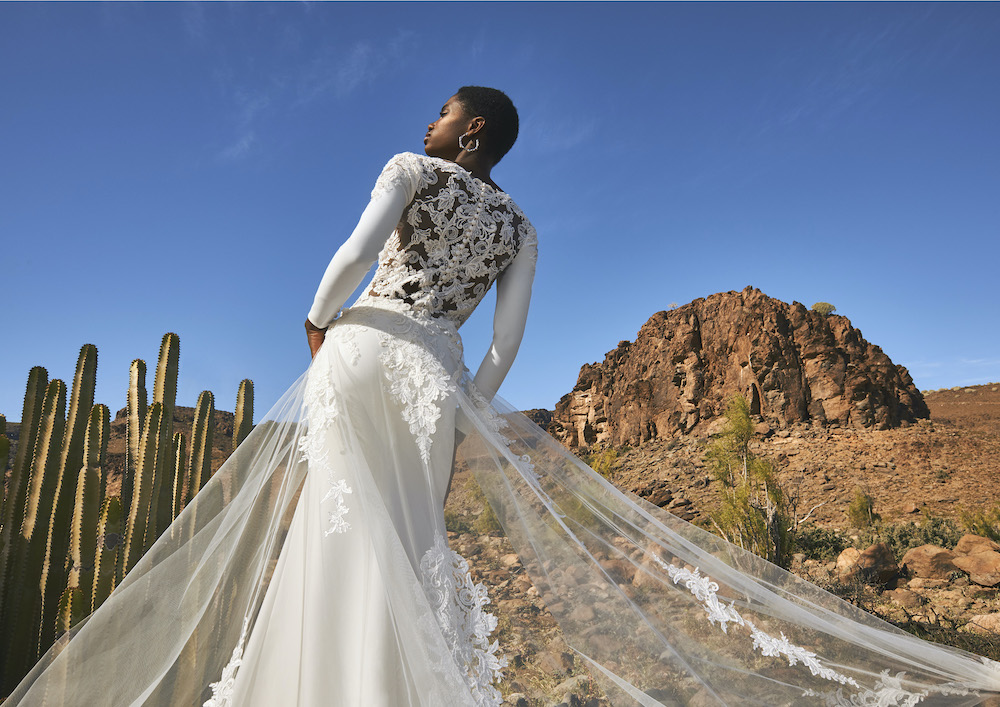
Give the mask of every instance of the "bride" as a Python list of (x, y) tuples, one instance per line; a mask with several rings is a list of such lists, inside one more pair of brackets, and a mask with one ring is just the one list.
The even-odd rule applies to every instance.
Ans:
[[(524, 331), (537, 250), (535, 230), (513, 200), (491, 178), (491, 169), (513, 145), (518, 130), (517, 111), (502, 91), (465, 86), (448, 100), (424, 137), (424, 156), (405, 152), (387, 162), (357, 227), (329, 262), (306, 322), (313, 362), (95, 613), (58, 641), (11, 695), (6, 705), (282, 705), (360, 707), (500, 705), (497, 685), (505, 663), (486, 586), (472, 582), (467, 561), (448, 547), (442, 509), (454, 468), (470, 468), (559, 627), (614, 705), (974, 705), (1000, 690), (999, 664), (908, 635), (802, 580), (609, 484), (495, 395), (512, 362)], [(494, 341), (474, 376), (465, 368), (459, 328), (495, 283)], [(377, 259), (375, 276), (352, 307), (340, 309)]]

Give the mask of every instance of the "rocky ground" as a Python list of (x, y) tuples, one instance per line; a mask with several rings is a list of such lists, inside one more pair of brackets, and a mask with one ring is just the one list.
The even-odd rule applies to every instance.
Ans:
[[(797, 516), (810, 514), (806, 527), (830, 531), (843, 543), (859, 546), (844, 556), (840, 547), (813, 547), (797, 554), (791, 570), (920, 635), (1000, 659), (1000, 579), (963, 571), (955, 545), (966, 531), (960, 520), (961, 511), (986, 510), (996, 505), (1000, 466), (1000, 384), (926, 392), (932, 419), (886, 431), (795, 426), (779, 431), (760, 426), (756, 451), (775, 460), (785, 486), (797, 497)], [(603, 705), (600, 693), (565, 642), (506, 540), (499, 533), (485, 534), (475, 526), (484, 502), (473, 480), (459, 471), (447, 508), (453, 548), (469, 558), (475, 580), (487, 583), (499, 623), (496, 635), (510, 662), (502, 689), (510, 705)], [(708, 436), (677, 436), (590, 457), (611, 481), (698, 525), (710, 527), (720, 488), (703, 465)], [(854, 529), (848, 523), (848, 506), (859, 487), (869, 493), (892, 541), (883, 559), (896, 567), (880, 576), (857, 565), (860, 555), (880, 537), (870, 529)], [(905, 557), (900, 545), (929, 538), (953, 547), (921, 550), (936, 562)]]

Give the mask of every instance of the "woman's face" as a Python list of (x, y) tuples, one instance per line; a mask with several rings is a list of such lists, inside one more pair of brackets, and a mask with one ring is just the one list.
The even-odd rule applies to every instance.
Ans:
[(430, 156), (451, 160), (456, 159), (461, 151), (457, 139), (470, 129), (470, 119), (456, 96), (452, 96), (442, 108), (438, 119), (429, 125), (424, 140), (425, 153)]

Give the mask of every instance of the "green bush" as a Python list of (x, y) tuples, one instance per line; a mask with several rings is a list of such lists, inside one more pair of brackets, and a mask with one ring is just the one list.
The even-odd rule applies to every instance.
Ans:
[(874, 511), (874, 502), (872, 497), (867, 491), (860, 488), (856, 488), (852, 500), (847, 509), (848, 521), (852, 527), (861, 529), (872, 527), (880, 520), (880, 516)]
[(842, 551), (850, 545), (850, 541), (835, 529), (828, 529), (809, 524), (799, 526), (796, 531), (795, 538), (795, 546), (798, 551), (805, 554), (807, 558), (822, 561), (831, 561), (836, 559)]
[(967, 511), (963, 509), (960, 513), (960, 518), (962, 523), (970, 533), (989, 538), (995, 542), (1000, 542), (1000, 505), (995, 505), (992, 509), (972, 511)]
[(610, 479), (619, 455), (619, 451), (609, 448), (586, 455), (584, 459), (587, 465), (602, 476)]
[(897, 561), (910, 549), (927, 544), (935, 545), (949, 549), (954, 549), (964, 532), (954, 520), (926, 515), (921, 523), (889, 524), (878, 524), (860, 534), (857, 543), (860, 550), (878, 542), (884, 542), (890, 546)]
[(836, 307), (833, 304), (825, 302), (817, 302), (810, 308), (814, 311), (824, 316), (831, 314), (836, 311)]
[(722, 498), (720, 508), (711, 516), (718, 533), (727, 540), (782, 567), (788, 567), (794, 542), (794, 523), (788, 499), (778, 480), (776, 470), (770, 461), (753, 453), (749, 448), (755, 434), (746, 398), (737, 394), (730, 398), (725, 414), (727, 422), (725, 431), (711, 443), (706, 454), (706, 465), (722, 484)]

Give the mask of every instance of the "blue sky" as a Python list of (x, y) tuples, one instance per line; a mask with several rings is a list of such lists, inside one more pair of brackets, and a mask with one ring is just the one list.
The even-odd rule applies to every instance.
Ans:
[[(116, 410), (124, 405), (130, 360), (143, 357), (152, 371), (162, 334), (174, 330), (182, 340), (178, 404), (193, 405), (201, 389), (214, 391), (218, 408), (232, 410), (240, 378), (255, 380), (258, 418), (309, 362), (302, 324), (327, 261), (355, 224), (382, 164), (397, 151), (420, 151), (426, 126), (459, 85), (492, 85), (506, 90), (521, 110), (522, 137), (492, 175), (517, 201), (539, 231), (540, 255), (531, 313), (520, 355), (500, 393), (518, 407), (550, 407), (575, 384), (581, 364), (599, 360), (658, 310), (750, 284), (784, 301), (830, 301), (925, 389), (1000, 380), (997, 298), (1000, 208), (1000, 4), (932, 4), (18, 4), (0, 4), (0, 279), (5, 307), (0, 332), (0, 413), (19, 420), (27, 373), (36, 364), (69, 381), (81, 344), (99, 347), (98, 399)], [(492, 307), (483, 306), (463, 329), (468, 365), (475, 369), (489, 341)]]

